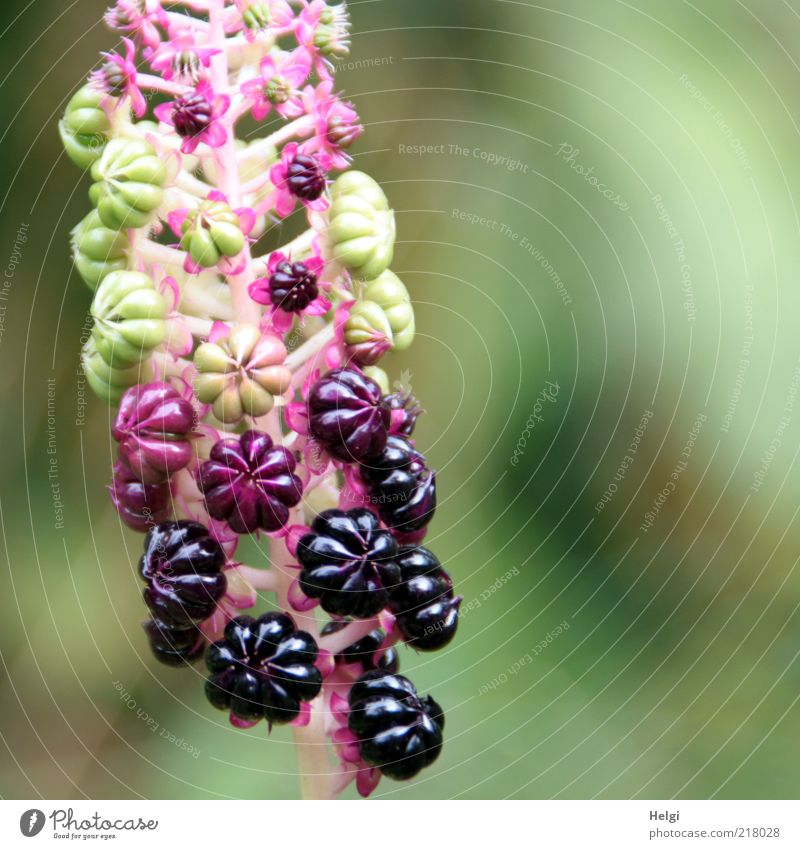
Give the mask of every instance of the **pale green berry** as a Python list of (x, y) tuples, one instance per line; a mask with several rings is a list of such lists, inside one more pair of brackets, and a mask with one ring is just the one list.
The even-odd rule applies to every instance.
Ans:
[(108, 117), (100, 102), (108, 96), (89, 85), (84, 85), (68, 102), (65, 113), (58, 126), (61, 139), (67, 154), (73, 162), (83, 169), (87, 169), (100, 157), (107, 142), (111, 127)]
[(211, 267), (217, 264), (222, 257), (234, 257), (242, 251), (246, 243), (245, 237), (241, 230), (239, 216), (224, 201), (207, 200), (201, 203), (198, 208), (189, 214), (182, 225), (181, 247), (188, 252), (195, 263), (203, 267)]
[(127, 232), (106, 228), (96, 210), (92, 210), (72, 231), (72, 254), (75, 267), (85, 282), (92, 290), (96, 289), (104, 277), (113, 271), (124, 270), (127, 266), (127, 252), (130, 246)]
[(386, 270), (377, 278), (369, 283), (364, 294), (365, 300), (372, 301), (381, 307), (391, 327), (393, 336), (394, 350), (399, 351), (405, 350), (412, 344), (415, 332), (415, 317), (409, 294), (404, 284), (392, 271)]
[(380, 186), (370, 177), (362, 172), (348, 171), (341, 175), (331, 186), (332, 203), (328, 213), (329, 225), (327, 235), (333, 257), (356, 277), (372, 280), (386, 270), (392, 261), (395, 237), (395, 226), (394, 215)]
[(97, 350), (109, 366), (119, 369), (134, 365), (142, 360), (166, 339), (168, 306), (164, 297), (159, 293), (150, 277), (143, 273), (132, 271), (114, 271), (105, 277), (98, 288), (91, 309), (91, 314), (95, 322), (92, 333)]
[(90, 337), (83, 349), (81, 356), (83, 371), (88, 383), (96, 395), (110, 404), (117, 405), (127, 389), (139, 383), (145, 383), (152, 380), (152, 371), (148, 362), (140, 363), (124, 368), (113, 368), (106, 362), (97, 349), (94, 338)]

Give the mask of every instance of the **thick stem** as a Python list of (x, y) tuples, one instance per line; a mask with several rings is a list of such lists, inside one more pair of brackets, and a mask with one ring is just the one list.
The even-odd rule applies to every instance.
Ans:
[[(325, 733), (323, 697), (319, 696), (310, 706), (310, 719), (307, 726), (292, 728), (296, 747), (302, 795), (307, 799), (333, 799), (335, 770), (330, 763)], [(282, 538), (270, 541), (270, 559), (276, 579), (276, 596), (280, 608), (293, 616), (301, 629), (310, 633), (319, 640), (319, 628), (313, 612), (302, 614), (293, 611), (288, 599), (289, 588), (297, 573), (289, 565), (293, 560)], [(293, 510), (289, 520), (290, 525), (300, 521), (297, 510)]]
[(312, 358), (317, 356), (325, 346), (333, 340), (335, 336), (335, 330), (332, 322), (324, 327), (302, 345), (287, 356), (285, 363), (291, 370), (295, 371)]

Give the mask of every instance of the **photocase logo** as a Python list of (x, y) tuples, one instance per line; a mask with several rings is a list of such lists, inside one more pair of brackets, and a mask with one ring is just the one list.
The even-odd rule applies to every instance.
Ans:
[(21, 832), (24, 836), (31, 837), (38, 835), (44, 826), (45, 822), (45, 815), (40, 809), (31, 809), (24, 812), (20, 818), (20, 828)]

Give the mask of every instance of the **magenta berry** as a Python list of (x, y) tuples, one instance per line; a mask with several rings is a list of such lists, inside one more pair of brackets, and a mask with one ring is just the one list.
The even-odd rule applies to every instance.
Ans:
[(149, 384), (134, 386), (123, 395), (112, 431), (113, 436), (119, 443), (119, 454), (139, 480), (147, 484), (161, 483), (169, 479), (174, 473), (188, 465), (194, 455), (190, 440), (194, 424), (194, 412), (191, 404), (179, 395), (171, 385), (160, 381)]
[(110, 498), (122, 520), (132, 529), (141, 532), (145, 532), (157, 524), (169, 518), (172, 498), (169, 482), (153, 484), (142, 483), (125, 461), (119, 461), (114, 467), (113, 479), (109, 489)]
[(296, 462), (292, 454), (285, 448), (274, 446), (271, 437), (261, 431), (250, 430), (237, 439), (222, 439), (211, 450), (210, 459), (201, 465), (198, 475), (198, 485), (205, 497), (209, 514), (216, 519), (227, 521), (233, 531), (240, 534), (252, 533), (258, 530), (277, 531), (285, 526), (289, 517), (289, 509), (298, 504), (302, 495), (302, 483), (294, 473)]
[(305, 309), (319, 294), (316, 275), (304, 262), (291, 262), (285, 261), (280, 263), (269, 279), (270, 294), (271, 304), (287, 313), (299, 312)]
[(203, 93), (195, 92), (179, 97), (174, 103), (172, 110), (172, 119), (176, 131), (181, 137), (188, 138), (194, 137), (208, 128), (212, 120), (213, 114), (212, 105)]
[(326, 181), (325, 173), (321, 167), (319, 162), (314, 156), (299, 153), (294, 156), (289, 165), (287, 180), (287, 185), (290, 192), (297, 197), (306, 201), (313, 201), (319, 198), (325, 189)]

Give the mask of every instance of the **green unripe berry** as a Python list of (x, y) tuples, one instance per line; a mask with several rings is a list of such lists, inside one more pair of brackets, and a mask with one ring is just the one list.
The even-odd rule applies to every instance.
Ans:
[(72, 252), (74, 265), (85, 282), (92, 290), (96, 289), (104, 277), (113, 271), (124, 270), (127, 266), (127, 252), (129, 248), (129, 241), (126, 231), (117, 231), (104, 226), (96, 209), (92, 211), (72, 230)]
[(201, 203), (198, 209), (189, 214), (182, 225), (181, 247), (188, 252), (195, 263), (203, 267), (211, 267), (217, 264), (223, 256), (232, 257), (240, 253), (246, 245), (245, 237), (241, 230), (239, 217), (225, 202), (205, 200)]
[(381, 307), (392, 330), (395, 351), (404, 351), (412, 344), (415, 332), (415, 317), (409, 294), (401, 280), (391, 271), (387, 269), (377, 278), (368, 284), (364, 294), (365, 300), (373, 302)]
[(96, 395), (110, 404), (117, 405), (125, 391), (136, 384), (149, 382), (152, 378), (152, 372), (149, 363), (138, 363), (126, 368), (112, 368), (103, 358), (97, 349), (94, 338), (90, 337), (83, 349), (81, 357), (83, 371), (88, 383)]
[(107, 95), (87, 84), (74, 94), (67, 105), (65, 113), (58, 126), (63, 145), (67, 154), (73, 162), (83, 169), (87, 169), (101, 156), (111, 130), (111, 125), (107, 115), (101, 104)]
[(168, 312), (167, 301), (158, 293), (152, 280), (143, 273), (131, 271), (114, 271), (103, 279), (95, 294), (91, 309), (91, 314), (95, 322), (92, 333), (96, 349), (108, 365), (116, 369), (123, 369), (140, 362), (166, 339), (167, 331), (166, 317)]

